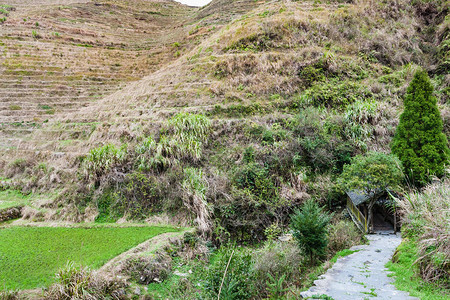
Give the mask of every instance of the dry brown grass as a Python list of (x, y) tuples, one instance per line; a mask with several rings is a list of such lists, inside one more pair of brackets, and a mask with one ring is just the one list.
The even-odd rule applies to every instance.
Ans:
[(104, 277), (96, 272), (84, 267), (77, 267), (73, 264), (69, 263), (65, 268), (60, 270), (56, 275), (57, 282), (44, 291), (44, 299), (53, 300), (58, 300), (81, 299), (86, 300), (109, 299), (119, 300), (128, 299), (126, 292), (127, 285), (123, 280), (116, 278), (113, 279)]
[(416, 262), (420, 267), (421, 276), (428, 281), (436, 281), (449, 285), (448, 280), (450, 273), (450, 179), (444, 179), (443, 181), (432, 184), (427, 187), (421, 193), (417, 192), (410, 193), (403, 199), (399, 199), (399, 206), (403, 209), (407, 217), (403, 220), (407, 237), (417, 239), (419, 244), (419, 257)]

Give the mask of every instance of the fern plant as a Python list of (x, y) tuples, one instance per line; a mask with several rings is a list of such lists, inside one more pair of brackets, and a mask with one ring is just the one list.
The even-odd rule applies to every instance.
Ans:
[(286, 278), (286, 274), (283, 274), (278, 280), (269, 273), (268, 274), (269, 280), (267, 283), (267, 289), (269, 297), (267, 298), (270, 300), (279, 300), (284, 299), (284, 294), (289, 290), (288, 288), (284, 288), (284, 282)]

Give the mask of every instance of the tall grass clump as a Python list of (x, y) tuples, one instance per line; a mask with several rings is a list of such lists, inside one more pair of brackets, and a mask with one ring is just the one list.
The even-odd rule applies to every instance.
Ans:
[(162, 132), (158, 142), (151, 137), (146, 138), (135, 147), (135, 166), (141, 171), (146, 171), (155, 170), (161, 172), (171, 167), (179, 164), (181, 160), (192, 162), (197, 162), (202, 156), (204, 145), (207, 141), (211, 128), (211, 123), (209, 119), (203, 115), (184, 113), (179, 113), (167, 121), (165, 130)]
[(168, 122), (168, 127), (171, 134), (171, 142), (176, 148), (174, 154), (179, 158), (190, 158), (196, 161), (200, 159), (202, 155), (203, 146), (207, 141), (211, 128), (211, 123), (209, 119), (203, 115), (184, 113), (180, 113), (172, 117)]
[(416, 192), (409, 193), (404, 199), (398, 199), (399, 205), (404, 211), (406, 215), (402, 229), (405, 237), (417, 242), (418, 246), (418, 250), (416, 263), (419, 267), (420, 275), (425, 281), (436, 283), (450, 289), (450, 221), (450, 180), (447, 179), (442, 182), (429, 185), (422, 193)]
[(92, 149), (87, 156), (83, 159), (82, 164), (82, 170), (86, 178), (93, 180), (97, 183), (100, 178), (101, 177), (112, 170), (116, 166), (124, 161), (127, 155), (127, 143), (118, 148), (112, 144), (107, 144), (107, 145)]
[(201, 169), (191, 168), (185, 168), (184, 171), (184, 178), (182, 182), (182, 188), (184, 192), (183, 197), (183, 203), (190, 211), (195, 213), (196, 217), (195, 222), (197, 223), (199, 231), (203, 234), (205, 234), (211, 231), (211, 227), (210, 212), (206, 199), (207, 183), (203, 176), (203, 173)]
[(17, 291), (3, 290), (5, 291), (0, 290), (0, 300), (19, 300), (19, 293)]
[(112, 299), (116, 300), (127, 299), (126, 292), (127, 286), (125, 282), (117, 279), (110, 279), (102, 276), (84, 267), (78, 267), (73, 263), (68, 263), (65, 268), (61, 269), (56, 275), (56, 282), (47, 289), (44, 293), (44, 299), (52, 300), (55, 299), (65, 300), (76, 299), (97, 299), (101, 300)]

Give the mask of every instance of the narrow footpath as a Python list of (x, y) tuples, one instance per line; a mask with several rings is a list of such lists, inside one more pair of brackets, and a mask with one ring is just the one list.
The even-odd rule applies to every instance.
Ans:
[(353, 250), (360, 250), (351, 255), (341, 258), (324, 274), (319, 277), (314, 283), (316, 285), (301, 294), (303, 298), (321, 295), (326, 295), (331, 297), (335, 300), (393, 299), (400, 300), (412, 300), (417, 298), (412, 297), (406, 292), (397, 290), (392, 284), (393, 279), (388, 276), (389, 272), (385, 267), (386, 263), (391, 259), (396, 249), (401, 244), (401, 236), (392, 234), (378, 234), (376, 235), (367, 235), (370, 245), (362, 245), (350, 248)]

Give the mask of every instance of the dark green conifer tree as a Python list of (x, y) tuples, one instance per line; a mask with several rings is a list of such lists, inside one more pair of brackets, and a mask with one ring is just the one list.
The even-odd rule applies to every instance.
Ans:
[(392, 152), (398, 156), (402, 162), (406, 173), (411, 181), (418, 186), (423, 185), (430, 181), (432, 175), (440, 177), (444, 174), (446, 164), (448, 163), (450, 155), (447, 138), (443, 132), (443, 124), (437, 104), (437, 100), (433, 95), (433, 87), (427, 74), (425, 71), (417, 71), (407, 90), (404, 102), (404, 110), (401, 116), (391, 147)]

